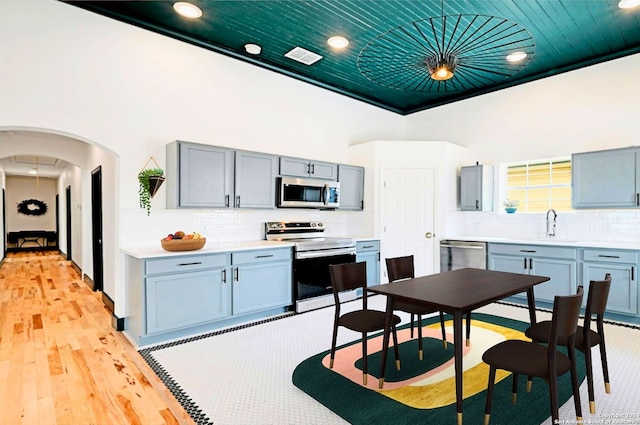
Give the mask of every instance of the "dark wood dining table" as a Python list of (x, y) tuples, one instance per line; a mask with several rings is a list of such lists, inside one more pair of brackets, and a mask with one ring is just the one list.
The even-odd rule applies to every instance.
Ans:
[(515, 294), (526, 292), (527, 296), (531, 324), (536, 323), (535, 303), (533, 287), (551, 279), (548, 277), (469, 268), (456, 270), (375, 286), (368, 288), (370, 292), (387, 296), (386, 317), (386, 325), (383, 340), (383, 347), (379, 386), (383, 389), (387, 353), (389, 344), (389, 336), (395, 301), (409, 302), (448, 313), (453, 315), (454, 354), (457, 421), (458, 425), (462, 425), (463, 401), (463, 355), (462, 330), (463, 314)]

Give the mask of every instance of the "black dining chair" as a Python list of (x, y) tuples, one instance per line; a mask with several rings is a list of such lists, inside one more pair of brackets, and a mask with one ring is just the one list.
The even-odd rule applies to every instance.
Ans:
[[(512, 402), (515, 403), (517, 398), (517, 381), (519, 375), (539, 377), (548, 382), (550, 398), (552, 422), (559, 423), (558, 377), (570, 371), (577, 422), (582, 422), (582, 413), (580, 403), (579, 387), (576, 366), (575, 345), (577, 326), (584, 289), (580, 286), (577, 294), (565, 296), (555, 296), (552, 317), (549, 328), (548, 345), (544, 346), (536, 343), (519, 340), (506, 340), (486, 350), (481, 359), (490, 366), (485, 411), (484, 425), (489, 424), (496, 372), (497, 369), (506, 370), (512, 372)], [(559, 341), (566, 341), (568, 357), (557, 350)]]
[[(386, 312), (368, 309), (368, 300), (366, 273), (366, 262), (350, 263), (331, 265), (329, 267), (331, 281), (335, 304), (335, 312), (330, 359), (330, 368), (333, 368), (339, 325), (361, 334), (361, 338), (363, 362), (363, 385), (367, 386), (367, 337), (369, 332), (385, 330)], [(341, 303), (339, 297), (339, 292), (362, 288), (362, 308), (360, 309), (341, 314)], [(393, 338), (396, 363), (396, 368), (400, 371), (400, 362), (396, 328), (401, 320), (397, 315), (393, 315), (391, 329)]]
[[(399, 301), (394, 301), (394, 310), (402, 311), (410, 314), (411, 332), (411, 338), (413, 338), (414, 332), (414, 322), (417, 315), (417, 326), (419, 358), (421, 361), (423, 358), (422, 324), (422, 316), (439, 311), (422, 306)], [(389, 281), (393, 282), (406, 279), (414, 278), (414, 259), (413, 255), (385, 259)], [(444, 312), (439, 312), (440, 319), (443, 345), (447, 348), (446, 334), (444, 320)]]
[[(606, 393), (610, 394), (610, 387), (604, 333), (604, 316), (611, 285), (611, 276), (608, 272), (603, 280), (590, 280), (583, 326), (578, 326), (575, 341), (575, 348), (584, 353), (586, 369), (590, 413), (595, 415), (595, 402), (591, 348), (598, 345), (600, 350), (605, 389)], [(542, 343), (548, 342), (551, 322), (543, 321), (531, 326), (525, 331), (525, 335), (535, 342)], [(591, 322), (594, 315), (596, 316), (596, 331), (591, 329)], [(559, 338), (558, 345), (566, 345), (567, 341)], [(532, 384), (530, 378), (527, 384), (527, 390), (530, 391)]]

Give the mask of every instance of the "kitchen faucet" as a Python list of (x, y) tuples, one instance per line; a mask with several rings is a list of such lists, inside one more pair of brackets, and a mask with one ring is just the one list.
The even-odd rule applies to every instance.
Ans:
[(555, 210), (550, 208), (547, 212), (546, 217), (546, 233), (547, 237), (555, 237), (556, 222), (557, 214)]

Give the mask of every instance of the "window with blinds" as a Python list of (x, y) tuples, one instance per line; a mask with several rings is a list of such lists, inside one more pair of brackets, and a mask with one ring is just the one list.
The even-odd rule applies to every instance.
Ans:
[(541, 160), (509, 165), (506, 168), (506, 198), (517, 203), (519, 212), (546, 212), (550, 207), (558, 211), (571, 211), (571, 159), (562, 159), (560, 160)]

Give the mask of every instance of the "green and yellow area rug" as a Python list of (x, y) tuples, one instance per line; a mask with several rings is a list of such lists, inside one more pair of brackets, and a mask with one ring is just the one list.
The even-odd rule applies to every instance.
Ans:
[[(401, 365), (401, 371), (396, 371), (394, 355), (391, 349), (387, 358), (385, 384), (382, 390), (378, 389), (381, 356), (382, 334), (371, 336), (368, 343), (368, 386), (362, 386), (362, 372), (361, 343), (356, 341), (337, 348), (333, 370), (329, 368), (329, 349), (305, 360), (295, 368), (292, 378), (294, 385), (352, 424), (436, 424), (455, 423), (456, 414), (453, 345), (450, 341), (445, 349), (442, 343), (438, 316), (423, 320), (423, 339), (424, 360), (418, 360), (417, 332), (411, 339), (408, 324), (398, 329), (398, 335)], [(483, 424), (489, 366), (482, 362), (482, 355), (486, 349), (506, 339), (527, 339), (524, 334), (528, 323), (475, 312), (472, 316), (471, 345), (463, 347), (464, 389), (463, 422), (470, 424)], [(542, 380), (535, 377), (532, 392), (526, 392), (526, 377), (519, 377), (518, 397), (515, 406), (511, 402), (511, 374), (504, 371), (498, 371), (492, 407), (491, 425), (515, 424), (540, 424), (550, 416), (549, 386)], [(563, 405), (572, 395), (570, 373), (559, 378), (559, 404)], [(577, 351), (579, 382), (585, 379), (584, 357)], [(454, 336), (448, 335), (447, 340), (452, 341)]]

